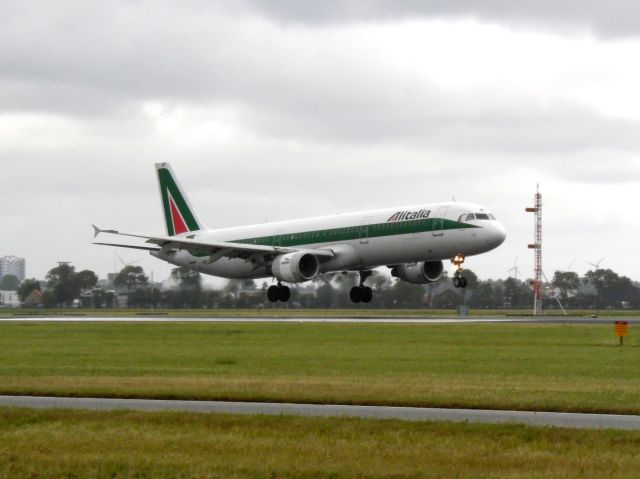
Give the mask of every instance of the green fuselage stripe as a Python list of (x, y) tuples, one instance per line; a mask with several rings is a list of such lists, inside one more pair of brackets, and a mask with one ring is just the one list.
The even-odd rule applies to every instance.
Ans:
[[(287, 247), (298, 247), (315, 244), (326, 243), (333, 243), (354, 240), (375, 238), (398, 235), (431, 232), (437, 233), (442, 231), (475, 228), (479, 226), (446, 219), (429, 218), (427, 219), (391, 222), (343, 227), (277, 235), (263, 236), (229, 241), (235, 243)], [(192, 252), (196, 256), (206, 256), (209, 254), (202, 252)]]

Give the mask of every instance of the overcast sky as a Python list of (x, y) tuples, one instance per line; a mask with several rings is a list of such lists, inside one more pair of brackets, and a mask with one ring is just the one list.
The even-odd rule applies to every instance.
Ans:
[[(545, 271), (571, 268), (582, 274), (604, 256), (603, 266), (640, 280), (640, 258), (637, 253), (640, 173), (640, 3), (631, 0), (593, 1), (576, 0), (398, 1), (169, 1), (50, 2), (21, 0), (0, 2), (0, 253), (27, 257), (27, 276), (41, 278), (61, 259), (105, 275), (115, 269), (114, 249), (92, 245), (92, 225), (153, 234), (164, 232), (153, 163), (170, 160), (205, 223), (218, 227), (455, 199), (479, 203), (493, 210), (509, 231), (508, 241), (494, 252), (468, 260), (467, 266), (484, 278), (506, 277), (517, 256), (522, 275), (532, 275), (533, 259), (526, 246), (533, 236), (533, 217), (524, 213), (540, 181), (545, 201)], [(166, 277), (171, 267), (142, 253), (119, 250), (125, 262), (136, 261), (157, 279)]]

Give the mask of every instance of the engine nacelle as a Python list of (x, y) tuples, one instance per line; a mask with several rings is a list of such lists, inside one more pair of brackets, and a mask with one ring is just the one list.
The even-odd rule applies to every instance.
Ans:
[(428, 284), (436, 281), (442, 276), (444, 269), (443, 261), (421, 261), (421, 262), (402, 264), (394, 267), (391, 272), (392, 276), (397, 277), (404, 281), (414, 284)]
[(310, 280), (317, 276), (319, 272), (319, 262), (316, 256), (310, 253), (300, 252), (291, 253), (276, 257), (273, 262), (271, 267), (272, 273), (278, 280), (291, 283), (297, 283)]

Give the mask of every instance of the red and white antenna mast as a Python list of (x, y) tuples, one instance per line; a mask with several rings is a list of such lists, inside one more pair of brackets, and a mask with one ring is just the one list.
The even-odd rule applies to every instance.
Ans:
[(531, 208), (526, 208), (526, 212), (535, 213), (535, 243), (527, 245), (529, 249), (533, 249), (535, 254), (535, 267), (534, 278), (532, 282), (534, 297), (534, 316), (538, 316), (543, 314), (542, 297), (542, 278), (543, 274), (542, 267), (542, 197), (538, 183), (535, 198), (535, 207)]

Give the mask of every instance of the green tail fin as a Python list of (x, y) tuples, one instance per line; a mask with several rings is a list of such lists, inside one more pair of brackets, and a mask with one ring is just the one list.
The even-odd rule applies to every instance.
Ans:
[(164, 216), (168, 236), (206, 229), (196, 214), (176, 177), (169, 163), (156, 163), (156, 168), (159, 184)]

